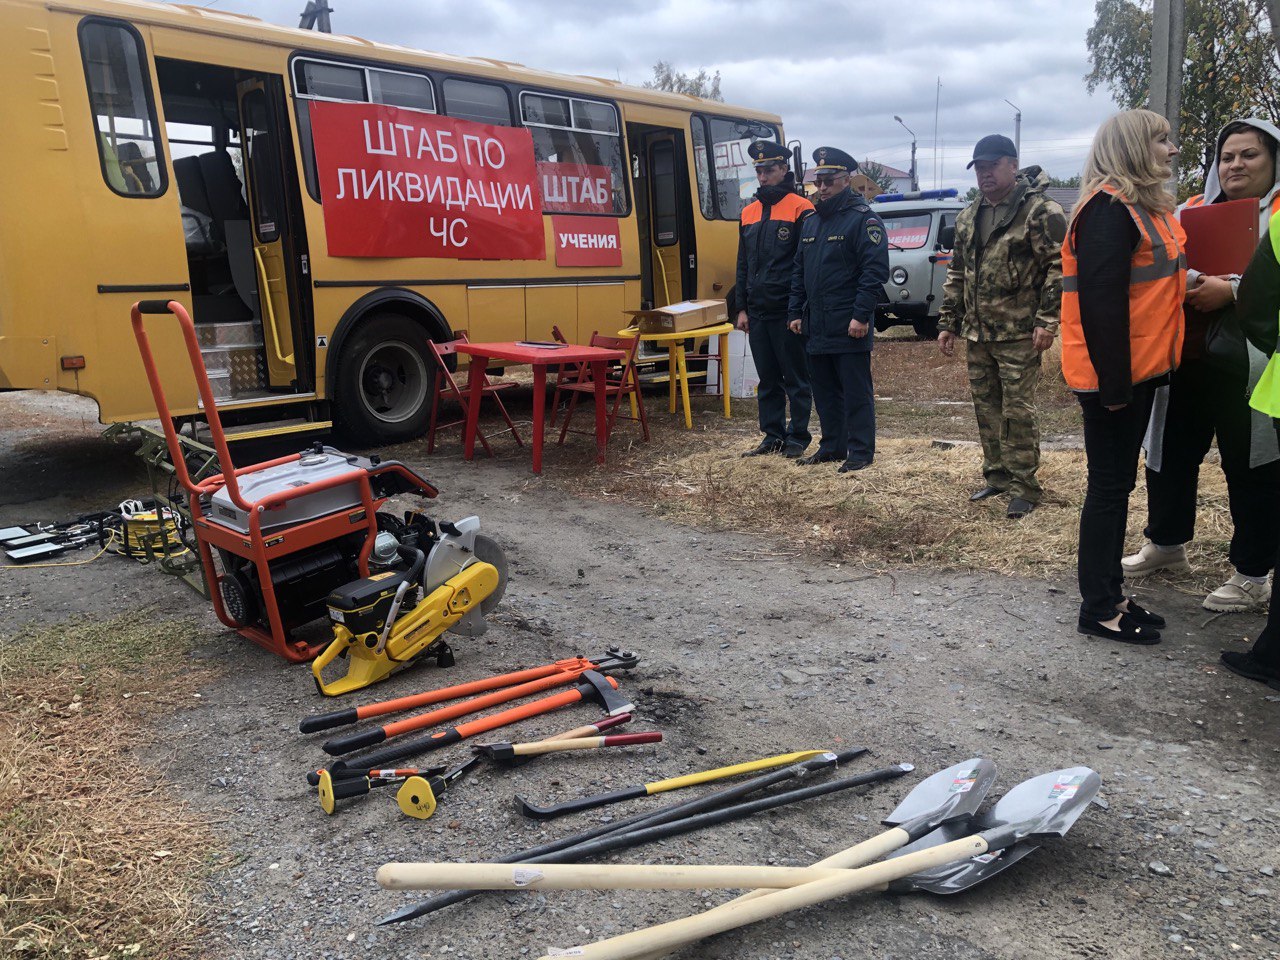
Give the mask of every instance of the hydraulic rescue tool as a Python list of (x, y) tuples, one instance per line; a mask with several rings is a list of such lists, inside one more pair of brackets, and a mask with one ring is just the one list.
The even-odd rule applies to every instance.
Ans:
[[(233, 465), (192, 319), (177, 301), (142, 301), (132, 305), (132, 325), (177, 479), (188, 494), (197, 549), (218, 620), (265, 648), (295, 663), (310, 660), (328, 646), (313, 672), (321, 692), (332, 696), (375, 683), (416, 657), (434, 656), (442, 667), (452, 663), (452, 653), (442, 635), (447, 631), (474, 637), (484, 631), (483, 615), (494, 607), (505, 589), (506, 563), (499, 545), (478, 533), (480, 523), (474, 516), (454, 523), (437, 522), (413, 511), (404, 520), (377, 512), (392, 495), (407, 494), (435, 499), (437, 488), (399, 462), (354, 456), (318, 443), (306, 451), (238, 469)], [(142, 315), (171, 313), (177, 320), (222, 473), (196, 483), (188, 470)], [(331, 641), (295, 638), (293, 630), (326, 615), (333, 626)], [(341, 680), (325, 681), (322, 668), (346, 653), (348, 672)]]

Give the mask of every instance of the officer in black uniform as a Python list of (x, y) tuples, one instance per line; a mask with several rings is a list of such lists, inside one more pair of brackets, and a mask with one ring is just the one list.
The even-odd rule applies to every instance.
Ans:
[(870, 360), (873, 338), (875, 308), (889, 274), (888, 247), (884, 225), (861, 196), (852, 191), (848, 182), (858, 163), (847, 152), (831, 147), (820, 147), (813, 153), (819, 200), (814, 214), (802, 223), (788, 310), (791, 331), (806, 335), (814, 400), (823, 431), (817, 452), (796, 462), (803, 465), (842, 461), (839, 472), (859, 471), (873, 462), (875, 447), (875, 412)]
[[(812, 214), (813, 204), (797, 192), (794, 177), (789, 168), (790, 152), (782, 144), (759, 139), (748, 147), (760, 187), (741, 215), (735, 292), (737, 328), (748, 333), (751, 353), (759, 378), (757, 397), (760, 429), (765, 438), (743, 457), (779, 453), (794, 459), (803, 455), (811, 440), (809, 425), (812, 399), (803, 340), (787, 331), (789, 295), (801, 220)], [(786, 418), (790, 402), (790, 423)]]

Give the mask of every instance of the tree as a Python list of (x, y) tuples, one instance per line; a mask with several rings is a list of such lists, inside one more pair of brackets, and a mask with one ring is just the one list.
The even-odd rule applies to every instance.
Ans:
[(659, 60), (653, 67), (653, 80), (642, 83), (645, 88), (692, 95), (715, 101), (724, 101), (720, 89), (721, 76), (718, 70), (713, 74), (709, 74), (705, 68), (700, 68), (696, 74), (688, 74), (676, 71), (669, 62)]
[(865, 160), (858, 165), (858, 170), (871, 180), (885, 193), (892, 192), (895, 186), (893, 177), (886, 171), (884, 167), (874, 161)]
[(1078, 174), (1069, 178), (1061, 178), (1050, 176), (1048, 186), (1058, 188), (1079, 188), (1081, 185), (1081, 176)]
[[(1280, 62), (1268, 12), (1275, 0), (1186, 0), (1187, 52), (1184, 64), (1180, 130), (1182, 152), (1180, 197), (1197, 192), (1215, 152), (1217, 132), (1232, 118), (1253, 115), (1275, 117), (1280, 107)], [(1089, 92), (1105, 85), (1118, 105), (1125, 109), (1145, 106), (1148, 100), (1152, 14), (1150, 0), (1096, 0), (1094, 24), (1085, 37), (1093, 70), (1085, 77)]]
[(977, 186), (973, 186), (968, 189), (963, 199), (966, 203), (971, 203), (977, 199), (980, 194), (980, 192)]

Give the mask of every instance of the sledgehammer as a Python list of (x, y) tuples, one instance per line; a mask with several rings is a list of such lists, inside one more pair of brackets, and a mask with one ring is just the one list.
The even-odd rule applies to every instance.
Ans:
[(567, 740), (520, 743), (501, 743), (477, 745), (472, 747), (477, 753), (495, 761), (508, 762), (521, 758), (557, 752), (660, 742), (663, 738), (662, 732), (643, 732), (637, 733), (575, 738)]

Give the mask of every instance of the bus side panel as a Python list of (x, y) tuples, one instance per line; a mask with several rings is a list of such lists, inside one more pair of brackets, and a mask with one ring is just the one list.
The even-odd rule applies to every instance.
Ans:
[[(609, 284), (585, 285), (577, 287), (578, 341), (586, 343), (594, 330), (605, 336), (616, 336), (618, 331), (627, 325), (628, 317), (623, 314), (623, 310), (638, 308), (639, 281), (628, 284)], [(634, 299), (627, 298), (627, 286), (635, 287), (631, 294)]]
[(522, 286), (498, 287), (472, 287), (467, 289), (468, 313), (468, 337), (473, 341), (513, 341), (523, 339), (525, 335), (525, 292)]
[(558, 286), (529, 287), (525, 289), (525, 310), (526, 322), (524, 336), (531, 340), (552, 341), (552, 327), (557, 326), (568, 341), (585, 343), (590, 335), (590, 330), (580, 333), (578, 309), (577, 287), (564, 285)]

